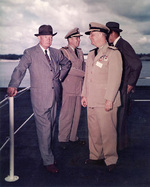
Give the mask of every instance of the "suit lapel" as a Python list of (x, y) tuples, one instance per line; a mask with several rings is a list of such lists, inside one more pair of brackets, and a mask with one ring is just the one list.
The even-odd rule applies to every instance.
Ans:
[(37, 56), (38, 61), (41, 61), (41, 63), (45, 63), (50, 69), (50, 65), (46, 58), (44, 53), (39, 45), (39, 44), (36, 46)]
[(117, 42), (115, 46), (115, 47), (119, 48), (118, 47), (122, 41), (122, 40), (121, 36), (120, 38)]
[(51, 58), (50, 59), (52, 67), (54, 71), (55, 73), (57, 69), (57, 65), (55, 61), (55, 56), (53, 52), (52, 48), (49, 47), (50, 55)]
[[(77, 55), (76, 55), (74, 50), (68, 45), (69, 49), (70, 52), (72, 56), (74, 56), (75, 59), (78, 59)], [(78, 56), (79, 54), (77, 49), (77, 51)]]

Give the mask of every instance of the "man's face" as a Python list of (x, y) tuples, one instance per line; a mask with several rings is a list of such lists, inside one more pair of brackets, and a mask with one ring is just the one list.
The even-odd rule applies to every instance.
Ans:
[(39, 37), (38, 35), (39, 42), (41, 46), (45, 49), (46, 49), (50, 46), (51, 46), (53, 38), (53, 36), (51, 35), (40, 35)]
[(90, 32), (90, 36), (89, 37), (91, 41), (91, 44), (97, 47), (99, 42), (101, 38), (100, 35), (101, 37), (101, 33), (99, 32)]
[(81, 42), (80, 37), (71, 37), (73, 38), (69, 38), (69, 41), (70, 45), (74, 47), (75, 48), (79, 46), (80, 44), (80, 40)]
[(111, 32), (108, 37), (108, 40), (110, 44), (114, 42), (115, 38), (114, 37), (114, 32)]

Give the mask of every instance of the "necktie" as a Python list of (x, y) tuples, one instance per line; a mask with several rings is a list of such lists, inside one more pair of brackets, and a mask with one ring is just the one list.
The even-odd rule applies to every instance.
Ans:
[(78, 58), (78, 56), (77, 49), (75, 47), (75, 53)]
[(47, 53), (47, 50), (45, 50), (45, 54), (46, 58), (50, 65), (53, 72), (55, 71), (53, 65), (52, 66), (52, 61), (50, 61), (50, 59)]
[(95, 52), (95, 56), (96, 56), (98, 52), (98, 48), (96, 48), (94, 52)]
[(48, 57), (47, 50), (45, 50), (45, 55), (48, 61), (49, 62), (50, 62), (49, 55)]

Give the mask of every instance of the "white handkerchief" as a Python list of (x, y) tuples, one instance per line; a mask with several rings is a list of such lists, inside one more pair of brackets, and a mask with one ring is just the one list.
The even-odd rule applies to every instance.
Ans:
[(97, 61), (96, 64), (96, 66), (100, 67), (101, 69), (103, 65), (101, 62)]

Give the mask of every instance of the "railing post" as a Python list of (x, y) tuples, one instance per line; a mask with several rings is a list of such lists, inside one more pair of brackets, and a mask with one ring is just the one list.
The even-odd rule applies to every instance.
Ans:
[(14, 97), (9, 97), (9, 121), (10, 125), (9, 123), (10, 127), (10, 175), (5, 178), (5, 181), (9, 182), (13, 182), (18, 180), (19, 178), (18, 176), (14, 176)]

